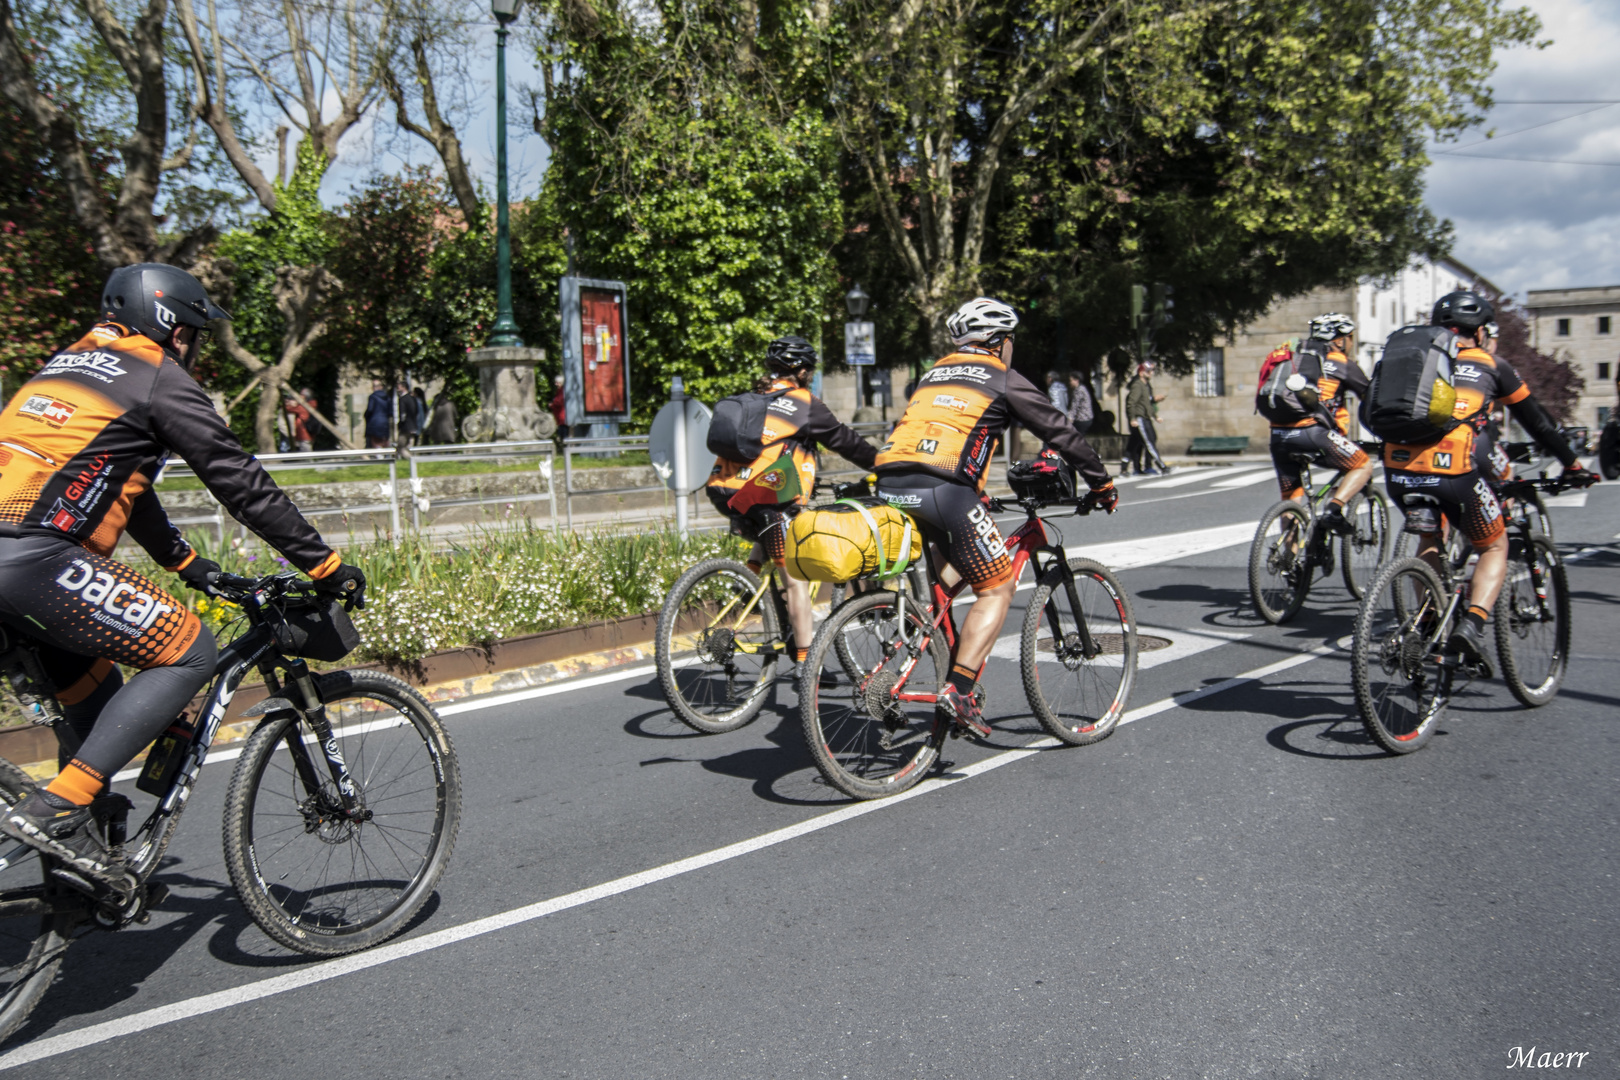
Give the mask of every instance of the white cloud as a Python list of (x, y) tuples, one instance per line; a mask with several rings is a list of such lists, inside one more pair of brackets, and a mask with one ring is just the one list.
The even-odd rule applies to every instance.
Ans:
[[(1428, 206), (1457, 227), (1456, 255), (1510, 292), (1521, 293), (1531, 288), (1620, 283), (1620, 250), (1611, 242), (1620, 220), (1611, 192), (1620, 180), (1620, 106), (1501, 104), (1494, 109), (1484, 125), (1450, 145), (1432, 147), (1433, 164), (1428, 172)], [(1504, 52), (1491, 82), (1498, 101), (1620, 99), (1620, 8), (1606, 0), (1540, 0), (1532, 5), (1553, 45), (1541, 50), (1518, 49)], [(1486, 159), (1441, 153), (1448, 150), (1500, 158), (1529, 158), (1571, 162), (1613, 162), (1616, 167)]]

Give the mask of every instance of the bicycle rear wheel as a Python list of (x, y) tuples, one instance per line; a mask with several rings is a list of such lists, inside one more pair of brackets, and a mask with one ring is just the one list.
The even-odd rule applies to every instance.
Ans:
[[(941, 633), (928, 627), (924, 608), (907, 598), (903, 621), (900, 613), (901, 594), (886, 590), (854, 597), (825, 620), (812, 642), (804, 670), (817, 677), (800, 679), (800, 710), (807, 743), (818, 768), (829, 784), (855, 799), (872, 799), (900, 793), (919, 782), (937, 758), (942, 732), (935, 722), (933, 697), (948, 671), (948, 659)], [(839, 654), (846, 653), (858, 677), (841, 679), (834, 688), (820, 689), (819, 676), (823, 669), (843, 674), (845, 662)], [(901, 695), (927, 695), (928, 701), (904, 700)]]
[(729, 559), (711, 559), (693, 566), (680, 576), (671, 590), (657, 620), (655, 651), (656, 664), (665, 699), (680, 720), (701, 733), (721, 733), (738, 729), (757, 717), (776, 678), (784, 638), (775, 598), (768, 591), (752, 604), (761, 580), (744, 565)]
[(346, 815), (324, 756), (296, 713), (284, 711), (268, 716), (247, 740), (226, 796), (224, 823), (225, 857), (231, 880), (252, 918), (268, 936), (290, 949), (312, 955), (338, 956), (373, 946), (403, 929), (430, 898), (454, 848), (461, 807), (460, 773), (449, 735), (431, 705), (402, 680), (373, 671), (338, 671), (317, 677), (334, 734), (355, 784), (359, 810)]
[[(66, 900), (70, 908), (79, 906), (79, 897), (48, 873), (53, 861), (43, 858), (31, 848), (7, 838), (0, 842), (0, 856), (8, 860), (0, 874), (0, 1041), (9, 1036), (24, 1023), (55, 978), (79, 918), (72, 910), (48, 911), (54, 899)], [(32, 789), (34, 783), (14, 764), (0, 758), (0, 796), (8, 806), (14, 805)]]
[(1387, 557), (1390, 545), (1389, 512), (1387, 500), (1381, 493), (1361, 491), (1351, 500), (1345, 511), (1345, 516), (1353, 525), (1354, 531), (1341, 539), (1342, 574), (1346, 588), (1356, 600), (1364, 599), (1366, 589)]
[(1496, 643), (1504, 680), (1513, 696), (1526, 707), (1540, 707), (1556, 697), (1567, 671), (1570, 653), (1571, 617), (1567, 572), (1551, 542), (1545, 537), (1531, 533), (1528, 546), (1518, 536), (1512, 538), (1505, 582), (1494, 613)]
[(1273, 505), (1262, 518), (1251, 546), (1249, 565), (1249, 583), (1252, 601), (1262, 618), (1270, 624), (1282, 624), (1293, 618), (1302, 605), (1309, 588), (1312, 570), (1307, 555), (1311, 521), (1308, 511), (1298, 503), (1285, 500)]
[[(1029, 601), (1021, 633), (1020, 665), (1025, 691), (1033, 712), (1047, 731), (1065, 744), (1077, 746), (1097, 742), (1111, 734), (1125, 711), (1136, 673), (1138, 645), (1135, 620), (1127, 593), (1111, 570), (1091, 560), (1075, 558), (1068, 561), (1072, 581), (1056, 565), (1044, 575)], [(1083, 622), (1089, 633), (1091, 653), (1079, 630)]]
[(1448, 701), (1453, 672), (1434, 659), (1448, 627), (1440, 624), (1449, 599), (1439, 578), (1427, 564), (1413, 557), (1388, 563), (1371, 584), (1356, 619), (1352, 650), (1352, 682), (1359, 712), (1369, 736), (1392, 754), (1407, 754), (1421, 748), (1433, 736)]

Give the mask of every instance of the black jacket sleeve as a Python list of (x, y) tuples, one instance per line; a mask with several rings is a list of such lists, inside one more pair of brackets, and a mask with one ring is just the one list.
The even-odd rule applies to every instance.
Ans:
[(876, 448), (852, 429), (838, 420), (828, 407), (818, 398), (812, 397), (810, 404), (809, 417), (798, 433), (799, 437), (808, 443), (825, 446), (861, 469), (871, 469), (875, 464)]
[(1535, 398), (1531, 396), (1508, 406), (1514, 417), (1539, 445), (1552, 454), (1566, 467), (1575, 463), (1578, 459), (1553, 420)]
[(1053, 406), (1047, 396), (1018, 372), (1009, 369), (1007, 373), (1006, 395), (1009, 412), (1021, 424), (1054, 448), (1083, 477), (1090, 488), (1098, 489), (1110, 483), (1111, 479), (1099, 456), (1063, 413)]
[(1353, 393), (1360, 399), (1364, 400), (1370, 385), (1370, 379), (1361, 366), (1352, 359), (1348, 359), (1342, 366), (1344, 370), (1341, 380), (1340, 396), (1341, 400), (1345, 392)]
[(333, 552), (262, 467), (242, 447), (201, 387), (178, 365), (166, 362), (154, 383), (154, 394), (149, 406), (153, 432), (161, 444), (181, 456), (226, 509), (303, 571), (316, 570)]
[(132, 501), (125, 532), (146, 550), (158, 564), (166, 569), (173, 569), (186, 560), (192, 550), (178, 529), (170, 521), (155, 492), (149, 488)]

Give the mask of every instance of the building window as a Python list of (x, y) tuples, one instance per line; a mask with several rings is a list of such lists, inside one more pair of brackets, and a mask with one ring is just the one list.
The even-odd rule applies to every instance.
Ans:
[(1612, 325), (1610, 316), (1601, 316), (1597, 318), (1597, 333), (1601, 335), (1606, 335), (1610, 334)]
[(1607, 406), (1600, 406), (1596, 407), (1597, 421), (1599, 427), (1606, 425), (1611, 414), (1611, 407)]
[(1567, 318), (1561, 318), (1556, 321), (1556, 335), (1560, 337), (1565, 337), (1570, 336), (1570, 330), (1571, 320)]
[(1611, 366), (1610, 362), (1599, 362), (1596, 366), (1598, 380), (1606, 381), (1610, 378)]
[(1224, 348), (1212, 348), (1199, 353), (1195, 361), (1194, 384), (1194, 393), (1196, 397), (1214, 397), (1225, 396), (1224, 365)]

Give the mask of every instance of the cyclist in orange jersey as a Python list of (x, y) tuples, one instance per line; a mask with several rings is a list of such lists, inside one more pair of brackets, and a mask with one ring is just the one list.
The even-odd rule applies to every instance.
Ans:
[[(81, 743), (58, 776), (0, 814), (0, 830), (120, 893), (134, 882), (92, 829), (89, 805), (114, 775), (170, 724), (213, 674), (217, 652), (212, 634), (184, 604), (148, 578), (110, 556), (122, 535), (127, 534), (193, 588), (205, 589), (219, 565), (198, 556), (167, 517), (151, 485), (172, 452), (185, 459), (227, 511), (287, 556), (292, 564), (363, 604), (365, 576), (326, 544), (254, 458), (245, 452), (190, 371), (203, 332), (213, 319), (229, 318), (192, 275), (169, 265), (141, 264), (113, 271), (103, 292), (100, 320), (83, 339), (52, 357), (0, 412), (0, 621), (37, 642), (41, 665), (66, 716), (66, 737)], [(136, 670), (126, 684), (115, 664)]]
[(947, 319), (947, 328), (958, 349), (924, 374), (894, 431), (876, 456), (877, 495), (918, 519), (926, 535), (973, 588), (977, 598), (961, 626), (954, 666), (939, 693), (939, 710), (961, 729), (983, 737), (991, 732), (971, 691), (1005, 620), (1016, 586), (1005, 541), (981, 494), (1000, 435), (1015, 420), (1053, 448), (1083, 477), (1092, 491), (1084, 498), (1094, 507), (1113, 512), (1119, 495), (1099, 456), (1040, 389), (1010, 367), (1017, 316), (1009, 305), (982, 296), (967, 303)]

